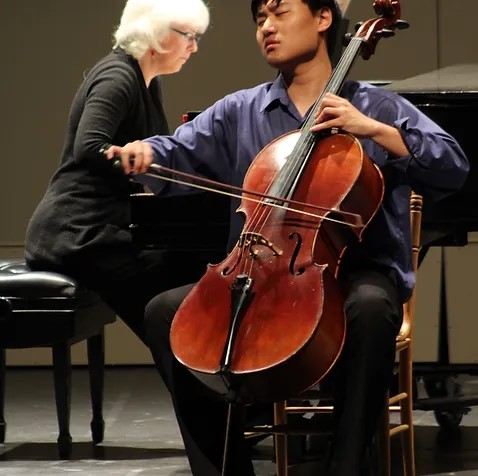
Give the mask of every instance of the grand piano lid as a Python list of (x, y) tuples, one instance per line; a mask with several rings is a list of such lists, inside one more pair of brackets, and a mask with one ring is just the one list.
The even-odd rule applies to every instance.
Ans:
[(459, 64), (442, 68), (406, 79), (393, 82), (384, 87), (403, 95), (413, 94), (462, 95), (476, 95), (478, 92), (478, 64)]

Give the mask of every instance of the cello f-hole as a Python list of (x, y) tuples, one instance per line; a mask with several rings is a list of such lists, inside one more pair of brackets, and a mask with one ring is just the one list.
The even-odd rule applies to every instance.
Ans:
[(289, 239), (291, 240), (295, 238), (297, 238), (296, 245), (292, 254), (289, 266), (290, 273), (297, 276), (302, 274), (306, 271), (304, 267), (300, 267), (296, 270), (294, 269), (297, 258), (297, 257), (302, 246), (302, 238), (300, 234), (296, 232), (294, 232), (289, 235)]

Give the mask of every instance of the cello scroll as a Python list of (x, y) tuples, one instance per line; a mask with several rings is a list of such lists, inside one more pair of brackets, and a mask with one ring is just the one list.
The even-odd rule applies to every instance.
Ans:
[(381, 38), (388, 38), (394, 36), (396, 29), (403, 30), (409, 28), (409, 23), (401, 19), (401, 8), (399, 0), (375, 0), (373, 4), (374, 11), (381, 16), (356, 25), (356, 35), (346, 34), (346, 42), (348, 43), (354, 38), (358, 38), (362, 42), (359, 53), (366, 61), (375, 53), (376, 45)]

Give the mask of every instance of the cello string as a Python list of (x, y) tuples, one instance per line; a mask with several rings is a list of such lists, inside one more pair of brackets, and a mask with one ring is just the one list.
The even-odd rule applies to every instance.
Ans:
[[(278, 196), (284, 196), (289, 189), (289, 198), (293, 196), (293, 184), (288, 180), (281, 180), (281, 177), (289, 177), (293, 176), (296, 182), (300, 174), (306, 166), (308, 157), (312, 149), (317, 143), (317, 135), (309, 131), (315, 121), (315, 116), (327, 92), (337, 92), (343, 83), (345, 76), (351, 65), (361, 43), (360, 39), (350, 43), (325, 87), (322, 93), (314, 104), (301, 128), (302, 133), (300, 138), (293, 151), (282, 168), (278, 173), (279, 187)], [(262, 210), (262, 232), (264, 224), (269, 222), (263, 215), (268, 214), (269, 216), (277, 211), (270, 208)], [(260, 219), (257, 215), (257, 223)], [(323, 217), (326, 219), (331, 217)]]
[[(322, 93), (314, 104), (301, 128), (301, 135), (291, 154), (282, 168), (277, 174), (279, 183), (279, 191), (273, 195), (284, 196), (288, 193), (289, 200), (293, 195), (294, 185), (290, 180), (290, 176), (294, 177), (294, 181), (297, 182), (307, 164), (308, 159), (313, 149), (317, 143), (317, 134), (311, 133), (310, 129), (315, 121), (315, 117), (326, 93), (331, 92), (337, 93), (340, 88), (361, 44), (361, 40), (351, 41), (340, 59), (338, 64), (331, 76)], [(263, 232), (265, 224), (270, 222), (270, 216), (278, 211), (271, 208), (267, 209), (263, 208), (261, 213), (256, 215), (257, 220), (256, 225), (262, 222), (260, 231)], [(251, 259), (251, 274), (253, 264)], [(260, 214), (262, 219), (258, 220)], [(286, 176), (288, 179), (281, 179)], [(258, 211), (259, 207), (255, 207)]]
[[(303, 210), (296, 209), (270, 202), (266, 204), (263, 200), (245, 197), (232, 193), (183, 181), (160, 175), (157, 173), (146, 173), (142, 175), (170, 182), (188, 186), (236, 198), (243, 199), (254, 202), (260, 205), (255, 208), (250, 221), (250, 225), (255, 225), (242, 231), (241, 235), (247, 236), (252, 228), (254, 231), (254, 226), (257, 227), (261, 218), (265, 220), (271, 209), (274, 208), (296, 213), (318, 219), (358, 228), (362, 228), (362, 224), (353, 224), (324, 215), (319, 215), (307, 212)], [(249, 273), (246, 269), (247, 263), (247, 257), (253, 255), (245, 253), (248, 249), (251, 249), (253, 245), (258, 243), (260, 233), (259, 231), (252, 237), (256, 240), (245, 239), (238, 261), (243, 261), (243, 267), (242, 272), (251, 277), (254, 260), (250, 260)], [(343, 212), (337, 211), (338, 213), (349, 214), (349, 212)], [(357, 217), (361, 217), (355, 214), (351, 214)]]
[(353, 39), (350, 43), (335, 69), (331, 77), (325, 87), (323, 92), (314, 104), (301, 128), (302, 134), (283, 168), (282, 169), (279, 176), (279, 190), (275, 195), (284, 196), (289, 189), (289, 196), (294, 185), (287, 179), (281, 181), (281, 177), (298, 177), (304, 168), (309, 153), (316, 143), (317, 139), (317, 134), (309, 131), (315, 121), (315, 116), (323, 100), (324, 95), (328, 92), (337, 92), (343, 82), (344, 78), (354, 59), (361, 43), (361, 39)]

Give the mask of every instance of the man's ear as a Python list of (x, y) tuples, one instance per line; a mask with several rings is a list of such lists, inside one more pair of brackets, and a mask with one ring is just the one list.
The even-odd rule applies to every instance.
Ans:
[(327, 7), (322, 7), (317, 11), (316, 16), (318, 23), (318, 32), (322, 33), (328, 30), (332, 24), (333, 20), (333, 15), (331, 9)]

